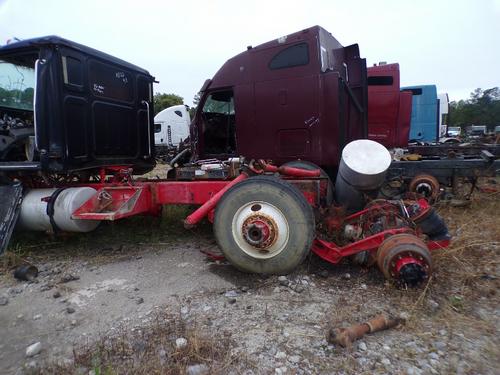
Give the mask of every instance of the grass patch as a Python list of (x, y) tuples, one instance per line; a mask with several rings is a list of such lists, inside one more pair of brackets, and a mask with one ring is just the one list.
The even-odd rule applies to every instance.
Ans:
[(0, 271), (17, 266), (27, 261), (31, 262), (57, 260), (69, 260), (77, 258), (100, 262), (106, 259), (113, 260), (117, 257), (135, 254), (145, 248), (171, 245), (190, 238), (211, 238), (211, 225), (206, 221), (190, 231), (183, 228), (183, 220), (196, 208), (192, 206), (164, 206), (160, 217), (142, 216), (136, 216), (112, 222), (103, 221), (95, 231), (88, 233), (62, 233), (55, 236), (39, 232), (15, 232), (10, 242), (9, 246), (0, 263)]
[[(86, 374), (90, 371), (100, 375), (123, 374), (185, 374), (188, 366), (199, 365), (206, 367), (210, 374), (226, 374), (228, 369), (247, 364), (246, 359), (231, 353), (231, 348), (235, 345), (231, 338), (228, 334), (220, 333), (208, 335), (203, 333), (196, 326), (188, 327), (179, 317), (165, 314), (157, 316), (149, 326), (133, 331), (123, 328), (116, 334), (112, 336), (103, 336), (97, 341), (73, 348), (73, 360), (62, 363), (56, 361), (43, 363), (40, 368), (32, 370), (31, 374)], [(176, 348), (176, 339), (181, 337), (187, 339), (187, 345), (182, 348)]]

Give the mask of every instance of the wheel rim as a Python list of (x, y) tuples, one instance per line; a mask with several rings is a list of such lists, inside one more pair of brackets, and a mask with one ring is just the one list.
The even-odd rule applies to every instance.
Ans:
[(398, 234), (387, 238), (380, 246), (377, 253), (377, 262), (380, 269), (384, 274), (387, 279), (392, 279), (398, 283), (405, 284), (409, 286), (417, 286), (429, 278), (432, 268), (432, 262), (426, 246), (424, 242), (415, 236), (408, 234)]
[(233, 237), (238, 246), (248, 255), (257, 259), (268, 259), (277, 255), (283, 251), (287, 244), (289, 239), (289, 228), (288, 221), (282, 211), (273, 205), (269, 203), (261, 201), (253, 201), (246, 204), (239, 208), (235, 214), (232, 221), (232, 231)]
[(434, 177), (430, 175), (417, 175), (410, 183), (409, 190), (417, 193), (434, 200), (439, 196), (440, 190), (440, 186), (438, 180)]

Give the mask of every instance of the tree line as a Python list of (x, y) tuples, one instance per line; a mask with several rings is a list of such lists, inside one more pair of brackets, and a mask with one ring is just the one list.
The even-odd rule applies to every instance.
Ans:
[(475, 89), (471, 94), (469, 99), (465, 100), (455, 101), (450, 102), (449, 108), (448, 123), (449, 126), (455, 126), (466, 127), (470, 125), (487, 125), (491, 131), (494, 127), (500, 125), (500, 87), (494, 87), (489, 89), (484, 90), (480, 88)]

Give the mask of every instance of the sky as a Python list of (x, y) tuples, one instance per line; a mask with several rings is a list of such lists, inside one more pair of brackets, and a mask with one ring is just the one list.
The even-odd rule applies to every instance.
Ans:
[(314, 25), (321, 25), (345, 46), (356, 43), (360, 46), (361, 56), (366, 58), (368, 66), (381, 61), (400, 63), (401, 86), (428, 84), (436, 84), (439, 92), (447, 92), (451, 100), (467, 99), (471, 91), (478, 87), (485, 88), (500, 86), (500, 0), (317, 0), (288, 1), (234, 0), (175, 1), (129, 0), (0, 0), (0, 45), (13, 37), (23, 39), (54, 34), (103, 51), (147, 69), (160, 83), (155, 85), (154, 92), (174, 93), (183, 97), (186, 104), (192, 105), (192, 100), (206, 79), (212, 77), (227, 59), (245, 50), (248, 45), (254, 46)]

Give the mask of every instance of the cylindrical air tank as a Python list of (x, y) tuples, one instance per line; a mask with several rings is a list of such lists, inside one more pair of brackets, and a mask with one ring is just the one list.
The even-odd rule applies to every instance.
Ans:
[(365, 204), (363, 193), (378, 190), (384, 181), (386, 173), (391, 163), (391, 156), (388, 150), (381, 144), (371, 140), (362, 139), (353, 141), (346, 145), (343, 150), (335, 185), (336, 201), (347, 209), (348, 212), (352, 212), (362, 209)]
[[(58, 229), (69, 232), (89, 232), (95, 229), (99, 225), (100, 221), (96, 220), (75, 220), (71, 218), (72, 213), (96, 193), (95, 189), (88, 187), (77, 187), (73, 188), (67, 188), (63, 190), (58, 194), (54, 203), (54, 213), (53, 217)], [(57, 189), (31, 189), (24, 195), (17, 225), (19, 229), (38, 231), (47, 231), (52, 229), (49, 215), (47, 213), (47, 203), (45, 198), (51, 197)]]

